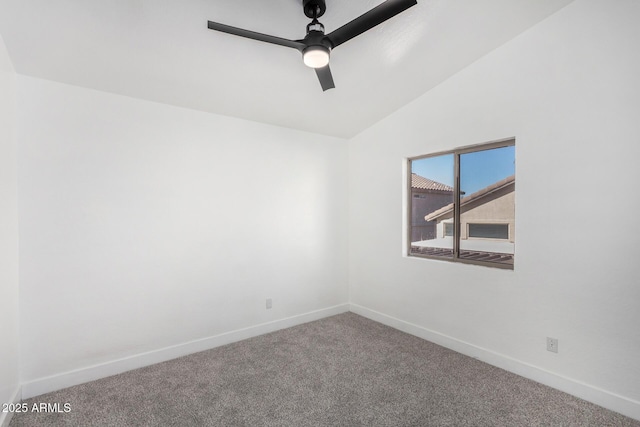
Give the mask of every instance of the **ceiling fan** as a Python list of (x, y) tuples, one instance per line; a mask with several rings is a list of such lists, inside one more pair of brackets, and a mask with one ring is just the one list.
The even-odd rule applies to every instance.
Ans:
[(330, 33), (325, 35), (323, 25), (318, 20), (326, 11), (325, 0), (303, 0), (303, 9), (306, 16), (312, 19), (311, 23), (307, 25), (307, 35), (302, 40), (291, 40), (239, 28), (219, 23), (208, 21), (208, 28), (234, 35), (296, 49), (302, 53), (305, 65), (315, 69), (317, 76), (324, 91), (335, 87), (329, 64), (329, 59), (331, 50), (411, 7), (417, 4), (417, 0), (388, 0), (348, 23)]

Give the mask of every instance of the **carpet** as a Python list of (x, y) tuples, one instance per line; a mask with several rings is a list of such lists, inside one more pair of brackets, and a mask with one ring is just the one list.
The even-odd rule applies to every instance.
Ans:
[(57, 402), (63, 410), (59, 413), (35, 412), (15, 413), (9, 427), (47, 426), (385, 426), (640, 426), (639, 422), (569, 395), (354, 314), (345, 313), (184, 357), (47, 394), (24, 401), (27, 405)]

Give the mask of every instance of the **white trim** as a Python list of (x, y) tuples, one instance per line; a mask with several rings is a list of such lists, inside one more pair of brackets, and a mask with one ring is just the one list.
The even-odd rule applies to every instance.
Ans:
[(546, 370), (510, 357), (454, 338), (356, 304), (351, 303), (349, 311), (399, 330), (421, 338), (508, 371), (572, 395), (640, 421), (640, 402)]
[[(0, 408), (0, 427), (8, 427), (14, 414), (13, 412), (1, 412), (3, 408)], [(5, 403), (14, 404), (19, 404), (22, 399), (22, 390), (20, 386), (18, 386), (11, 399)]]
[(188, 342), (99, 364), (30, 381), (22, 384), (22, 398), (26, 399), (54, 391), (143, 367), (202, 351), (294, 326), (317, 320), (349, 311), (349, 304), (343, 304), (257, 325), (201, 339)]

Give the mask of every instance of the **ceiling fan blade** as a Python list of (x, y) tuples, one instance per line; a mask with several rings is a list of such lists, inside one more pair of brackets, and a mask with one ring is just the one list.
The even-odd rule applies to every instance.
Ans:
[(335, 86), (329, 65), (327, 65), (324, 67), (315, 69), (317, 75), (324, 92), (329, 89), (335, 88)]
[(299, 41), (291, 40), (243, 29), (231, 26), (210, 21), (208, 21), (208, 28), (214, 30), (260, 41), (292, 48), (302, 51), (307, 46)]
[(334, 48), (346, 42), (411, 7), (417, 4), (417, 0), (388, 0), (357, 18), (332, 32), (326, 36), (331, 42)]

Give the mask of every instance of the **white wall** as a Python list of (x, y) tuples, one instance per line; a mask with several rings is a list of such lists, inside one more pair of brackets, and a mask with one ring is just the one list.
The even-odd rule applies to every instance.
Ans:
[[(25, 395), (32, 395), (113, 372), (107, 365), (127, 358), (347, 303), (347, 143), (343, 140), (275, 127), (19, 76), (18, 80), (19, 144), (18, 154), (20, 223), (22, 354)], [(273, 309), (265, 310), (265, 298), (273, 298)], [(73, 376), (83, 369), (95, 370), (89, 375)], [(184, 353), (198, 347), (186, 346)], [(145, 358), (141, 364), (158, 360)]]
[[(18, 259), (18, 208), (15, 139), (16, 107), (15, 103), (16, 77), (3, 40), (0, 35), (0, 404), (14, 401), (19, 398), (19, 340)], [(0, 412), (0, 426), (4, 422), (7, 415)]]
[[(640, 25), (640, 2), (629, 0), (614, 1), (578, 0), (477, 62), (350, 141), (350, 298), (354, 310), (561, 388), (640, 419), (640, 286), (638, 196), (640, 145)], [(403, 256), (403, 158), (516, 136), (516, 259), (514, 272)], [(559, 354), (546, 352), (546, 336), (559, 338)]]

